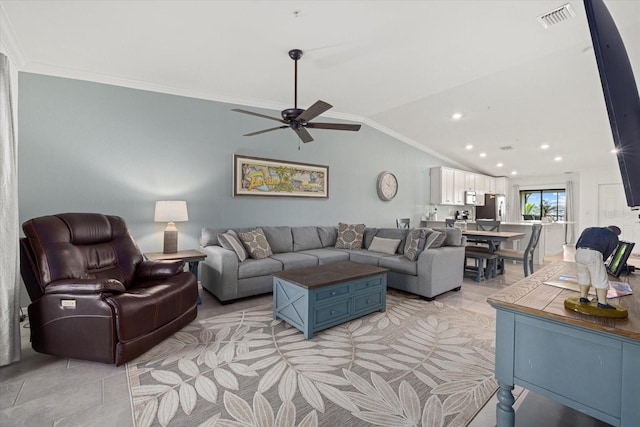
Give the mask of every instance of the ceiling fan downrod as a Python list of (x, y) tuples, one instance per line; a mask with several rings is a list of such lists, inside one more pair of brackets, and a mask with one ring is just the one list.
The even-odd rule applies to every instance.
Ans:
[(294, 109), (297, 110), (297, 64), (298, 60), (302, 57), (303, 53), (303, 51), (299, 49), (293, 49), (289, 51), (289, 55), (294, 61)]

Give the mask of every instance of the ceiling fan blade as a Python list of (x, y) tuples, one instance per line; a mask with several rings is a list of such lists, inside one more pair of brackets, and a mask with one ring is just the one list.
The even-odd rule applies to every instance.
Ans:
[(318, 100), (310, 107), (302, 113), (295, 119), (298, 121), (307, 122), (318, 116), (333, 107), (332, 105), (320, 100)]
[(245, 136), (252, 136), (268, 132), (289, 127), (288, 125), (283, 125), (285, 126), (280, 126), (272, 128), (262, 130), (249, 133), (242, 135)]
[(362, 126), (358, 124), (349, 124), (327, 123), (308, 123), (305, 126), (308, 128), (323, 129), (339, 130), (348, 131), (358, 131)]
[(287, 122), (279, 118), (272, 117), (258, 113), (240, 109), (232, 109), (231, 111), (237, 112), (245, 114), (251, 115), (268, 119), (277, 121), (283, 123), (287, 123)]
[(305, 143), (312, 142), (313, 140), (312, 136), (309, 133), (304, 127), (301, 126), (296, 128), (292, 128), (297, 134), (304, 144)]

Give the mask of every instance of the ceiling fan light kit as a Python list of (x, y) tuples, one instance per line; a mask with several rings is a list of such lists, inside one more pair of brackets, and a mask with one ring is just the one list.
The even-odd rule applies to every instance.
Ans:
[(303, 51), (299, 49), (293, 49), (288, 52), (290, 58), (294, 60), (294, 107), (287, 109), (281, 111), (281, 119), (241, 109), (233, 109), (232, 111), (264, 118), (282, 123), (284, 125), (244, 134), (244, 136), (252, 136), (280, 129), (291, 128), (298, 136), (302, 142), (307, 143), (314, 140), (307, 130), (307, 128), (336, 130), (347, 131), (358, 131), (362, 125), (356, 124), (347, 124), (311, 122), (311, 120), (332, 108), (332, 105), (320, 100), (316, 101), (313, 105), (306, 110), (297, 107), (297, 62), (303, 55)]

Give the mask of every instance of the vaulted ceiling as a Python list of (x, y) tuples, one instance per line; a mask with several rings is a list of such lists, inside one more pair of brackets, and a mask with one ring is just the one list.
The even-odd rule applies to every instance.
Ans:
[[(321, 98), (335, 107), (321, 117), (358, 121), (388, 133), (402, 141), (439, 156), (457, 166), (497, 176), (518, 172), (518, 176), (557, 174), (618, 165), (611, 151), (613, 144), (582, 1), (568, 1), (576, 16), (545, 29), (536, 18), (563, 5), (566, 1), (449, 1), (1, 1), (0, 35), (22, 71), (80, 79), (277, 110), (293, 107), (293, 64), (286, 52), (295, 47), (305, 52), (299, 63), (298, 104), (304, 108)], [(640, 74), (640, 1), (605, 0), (625, 42), (637, 81)], [(246, 125), (238, 128), (239, 135), (271, 125), (247, 115)], [(454, 112), (463, 114), (459, 120), (452, 119)], [(321, 142), (323, 131), (313, 134)]]

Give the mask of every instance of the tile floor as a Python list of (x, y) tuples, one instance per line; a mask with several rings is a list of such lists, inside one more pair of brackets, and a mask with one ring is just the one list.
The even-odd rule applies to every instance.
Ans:
[[(19, 426), (39, 427), (44, 426), (133, 426), (125, 366), (120, 367), (68, 359), (62, 359), (33, 352), (30, 346), (27, 321), (23, 323), (22, 361), (0, 368), (0, 427)], [(515, 407), (518, 414), (522, 410), (522, 416), (517, 416), (518, 426), (579, 426), (600, 427), (606, 425), (542, 397), (524, 391), (518, 396)], [(486, 302), (488, 296), (522, 278), (522, 264), (507, 263), (506, 274), (480, 283), (465, 278), (461, 291), (445, 293), (437, 300), (492, 316), (496, 313)], [(198, 311), (198, 318), (202, 319), (226, 312), (234, 311), (270, 303), (271, 295), (249, 298), (222, 306), (209, 292), (201, 290), (202, 303)], [(495, 405), (497, 401), (494, 397), (470, 423), (470, 427), (487, 427), (495, 425)], [(565, 251), (566, 259), (573, 259), (571, 248)], [(545, 264), (561, 257), (546, 259)]]

